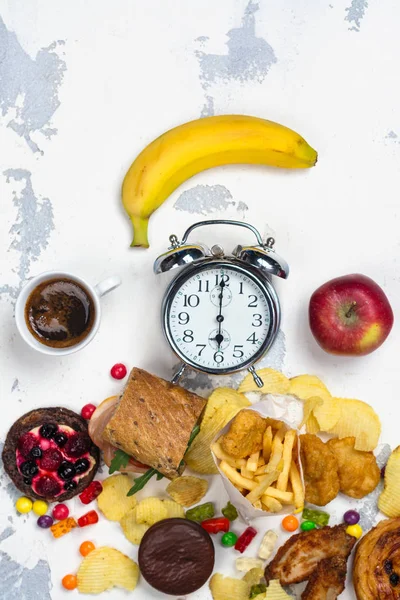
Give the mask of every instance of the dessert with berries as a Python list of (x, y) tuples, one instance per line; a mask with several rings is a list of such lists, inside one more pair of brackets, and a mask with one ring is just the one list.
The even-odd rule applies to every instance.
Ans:
[(92, 481), (97, 471), (99, 462), (99, 450), (93, 443), (88, 434), (87, 422), (79, 415), (65, 408), (56, 407), (33, 410), (24, 415), (13, 424), (7, 436), (2, 455), (5, 470), (17, 488), (25, 495), (31, 498), (44, 499), (50, 502), (63, 502), (82, 492)]

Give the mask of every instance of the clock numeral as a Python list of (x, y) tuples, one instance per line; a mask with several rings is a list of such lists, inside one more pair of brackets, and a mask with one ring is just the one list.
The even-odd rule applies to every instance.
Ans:
[(184, 302), (183, 306), (185, 307), (189, 306), (190, 307), (196, 307), (198, 306), (200, 302), (200, 298), (195, 294), (187, 295), (185, 293), (184, 298)]
[(255, 313), (257, 314), (253, 314), (254, 321), (252, 324), (253, 327), (260, 327), (262, 324), (262, 316), (263, 315)]
[(240, 282), (239, 285), (239, 294), (243, 294), (243, 282)]
[(202, 353), (206, 347), (206, 344), (196, 344), (196, 348), (200, 348), (202, 349), (198, 352), (198, 356), (201, 356)]
[(224, 358), (223, 354), (217, 351), (214, 355), (214, 360), (217, 364), (221, 364), (224, 360)]
[(234, 345), (233, 357), (235, 358), (239, 358), (243, 357), (244, 353), (241, 349), (242, 347), (243, 349), (243, 345)]
[(254, 331), (247, 339), (246, 341), (248, 341), (252, 343), (253, 345), (257, 343), (258, 342), (258, 338), (257, 340), (256, 335)]
[(253, 307), (253, 308), (257, 307), (258, 297), (255, 295), (249, 295), (248, 298), (250, 302), (249, 301), (248, 307)]
[(226, 285), (229, 285), (230, 276), (225, 274), (222, 274), (221, 276), (218, 274), (216, 274), (215, 277), (215, 286), (218, 286), (221, 279), (221, 281), (223, 280)]
[(188, 329), (184, 331), (183, 340), (186, 344), (187, 343), (193, 342), (194, 339), (193, 334), (193, 330), (190, 330)]
[[(209, 280), (204, 281), (200, 280), (198, 282), (198, 292), (201, 293), (204, 291), (205, 292), (209, 292)], [(203, 290), (203, 286), (204, 284), (204, 288)]]
[(190, 320), (189, 314), (186, 312), (180, 312), (178, 316), (180, 326), (181, 325), (186, 325)]

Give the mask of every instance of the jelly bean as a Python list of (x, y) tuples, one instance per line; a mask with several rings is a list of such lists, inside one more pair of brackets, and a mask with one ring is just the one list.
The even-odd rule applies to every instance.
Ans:
[(344, 515), (344, 522), (348, 524), (349, 525), (354, 525), (358, 523), (360, 519), (360, 516), (358, 512), (354, 510), (348, 510)]
[(236, 534), (232, 532), (227, 532), (222, 536), (221, 541), (222, 545), (226, 547), (231, 547), (235, 545), (236, 543), (238, 538)]
[(44, 501), (40, 500), (36, 500), (33, 504), (33, 511), (37, 516), (41, 516), (45, 515), (48, 509), (48, 504)]
[(346, 533), (358, 539), (362, 536), (363, 532), (361, 526), (357, 524), (353, 524), (355, 525), (349, 525), (346, 529)]
[(243, 553), (257, 534), (257, 530), (256, 530), (252, 527), (248, 527), (240, 536), (237, 541), (235, 545), (235, 550), (240, 551), (238, 552)]
[(22, 514), (24, 514), (28, 513), (32, 510), (33, 504), (31, 500), (29, 498), (25, 497), (20, 497), (16, 502), (15, 507), (18, 512)]
[(293, 515), (289, 515), (285, 517), (284, 517), (282, 521), (282, 526), (286, 531), (291, 532), (295, 531), (299, 526), (299, 522), (297, 518)]
[(92, 510), (87, 513), (79, 518), (78, 520), (78, 524), (80, 527), (84, 527), (93, 524), (97, 523), (99, 519), (96, 511)]
[(125, 365), (121, 363), (116, 363), (111, 369), (110, 373), (113, 378), (118, 380), (122, 379), (126, 376), (127, 372), (127, 369)]
[(86, 420), (90, 420), (92, 416), (96, 409), (96, 406), (92, 404), (86, 404), (81, 410), (81, 416)]
[(50, 527), (53, 525), (54, 521), (52, 517), (48, 515), (43, 515), (38, 518), (37, 523), (38, 526), (45, 529)]
[(83, 504), (88, 504), (99, 496), (103, 489), (102, 484), (98, 481), (92, 481), (89, 485), (79, 496), (80, 499)]
[(64, 504), (58, 504), (53, 508), (52, 515), (56, 520), (62, 520), (66, 519), (69, 515), (69, 511), (68, 507)]
[(303, 531), (308, 531), (312, 530), (316, 528), (316, 524), (314, 522), (310, 521), (303, 521), (300, 526), (300, 529)]

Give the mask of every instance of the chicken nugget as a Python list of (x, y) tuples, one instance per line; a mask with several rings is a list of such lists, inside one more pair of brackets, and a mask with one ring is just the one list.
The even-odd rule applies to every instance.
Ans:
[(341, 439), (332, 439), (327, 442), (327, 446), (335, 455), (338, 465), (338, 472), (340, 484), (340, 491), (349, 496), (357, 499), (362, 498), (373, 491), (377, 486), (380, 480), (380, 470), (377, 464), (376, 459), (372, 451), (361, 451), (353, 449), (356, 441), (355, 437), (346, 437)]
[(241, 410), (232, 421), (229, 431), (224, 436), (221, 443), (222, 448), (226, 453), (235, 458), (243, 458), (248, 457), (252, 454), (262, 449), (263, 445), (263, 436), (267, 425), (266, 420), (261, 417), (257, 412), (250, 410)]
[(339, 491), (340, 487), (338, 472), (338, 465), (334, 454), (320, 438), (313, 434), (305, 434), (300, 436), (300, 453), (303, 471), (305, 486), (305, 497), (306, 501), (319, 506), (324, 506), (336, 497)]

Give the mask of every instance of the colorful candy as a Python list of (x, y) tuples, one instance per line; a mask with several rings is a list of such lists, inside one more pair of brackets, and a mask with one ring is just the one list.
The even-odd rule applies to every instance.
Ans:
[(20, 497), (16, 502), (15, 507), (18, 512), (22, 514), (24, 514), (28, 513), (32, 510), (33, 504), (31, 500), (29, 498), (25, 497)]
[(82, 516), (78, 519), (78, 523), (79, 527), (84, 527), (93, 524), (97, 523), (99, 519), (98, 515), (96, 511), (92, 510)]
[(358, 512), (354, 510), (348, 510), (344, 515), (344, 522), (348, 524), (349, 525), (354, 525), (358, 523), (360, 519), (360, 516)]
[(81, 416), (86, 420), (90, 420), (92, 416), (96, 409), (96, 406), (93, 404), (86, 404), (81, 410)]
[(113, 378), (118, 380), (122, 379), (126, 376), (127, 372), (127, 369), (125, 365), (121, 363), (116, 363), (111, 369), (110, 373)]
[(299, 520), (293, 515), (289, 515), (285, 517), (284, 517), (282, 521), (282, 526), (286, 531), (291, 532), (295, 531), (299, 526)]
[(38, 518), (37, 523), (38, 526), (44, 529), (46, 529), (50, 527), (54, 524), (54, 521), (52, 517), (48, 515), (43, 515)]
[(77, 578), (76, 576), (72, 574), (67, 574), (62, 580), (62, 586), (67, 590), (72, 590), (76, 589), (77, 585)]
[(103, 489), (102, 485), (100, 481), (92, 481), (88, 487), (79, 495), (79, 498), (84, 505), (89, 504), (99, 496)]
[(257, 531), (252, 527), (248, 527), (240, 536), (237, 541), (235, 545), (235, 550), (240, 551), (238, 552), (243, 553), (250, 544), (254, 538), (257, 534)]
[(303, 520), (311, 521), (317, 525), (322, 527), (328, 525), (330, 519), (330, 515), (323, 511), (312, 509), (304, 508), (302, 515)]
[(86, 556), (95, 549), (95, 545), (90, 541), (85, 541), (80, 545), (79, 550), (80, 554), (85, 557)]
[(230, 525), (229, 519), (225, 517), (220, 517), (218, 518), (208, 519), (201, 522), (201, 527), (209, 533), (214, 534), (221, 532), (228, 532)]
[(57, 520), (62, 520), (66, 519), (69, 515), (69, 511), (68, 507), (64, 504), (58, 504), (53, 508), (52, 512), (52, 516)]
[(265, 533), (265, 534), (259, 548), (258, 555), (261, 559), (266, 560), (270, 557), (275, 547), (276, 543), (278, 539), (278, 535), (274, 531), (270, 530)]
[(77, 523), (74, 518), (68, 517), (70, 518), (65, 519), (54, 524), (50, 528), (54, 538), (58, 538), (63, 536), (69, 533), (72, 529), (77, 527)]
[(229, 518), (227, 519), (232, 522), (238, 518), (238, 512), (235, 506), (228, 502), (228, 503), (221, 511), (224, 517)]
[(362, 536), (363, 532), (363, 531), (360, 525), (356, 524), (352, 525), (349, 525), (346, 529), (346, 533), (358, 539)]
[(221, 538), (221, 544), (226, 547), (231, 547), (235, 545), (236, 543), (238, 538), (236, 534), (232, 532), (226, 532)]
[(300, 526), (300, 529), (303, 531), (308, 531), (312, 530), (316, 528), (316, 524), (314, 522), (310, 521), (303, 521)]
[(197, 506), (191, 509), (187, 510), (185, 515), (187, 519), (198, 522), (201, 522), (207, 519), (213, 518), (215, 513), (214, 509), (214, 505), (209, 502)]
[(37, 516), (41, 516), (45, 515), (48, 509), (48, 504), (44, 501), (40, 500), (36, 500), (33, 504), (33, 511)]

